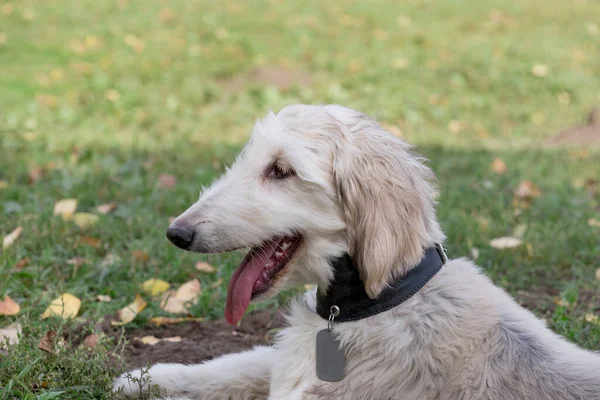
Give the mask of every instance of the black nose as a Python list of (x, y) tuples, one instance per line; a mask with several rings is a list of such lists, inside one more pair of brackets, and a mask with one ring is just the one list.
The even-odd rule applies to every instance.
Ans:
[(193, 231), (187, 229), (179, 226), (173, 226), (169, 227), (166, 233), (167, 238), (176, 246), (182, 249), (187, 250), (190, 246), (193, 240), (194, 235)]

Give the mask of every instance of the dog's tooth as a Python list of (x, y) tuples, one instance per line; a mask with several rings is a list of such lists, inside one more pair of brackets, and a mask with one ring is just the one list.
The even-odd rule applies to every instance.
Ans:
[(275, 252), (275, 256), (279, 258), (281, 258), (283, 256), (283, 252)]
[(287, 250), (289, 248), (290, 244), (289, 242), (284, 242), (281, 247), (282, 247), (283, 250)]

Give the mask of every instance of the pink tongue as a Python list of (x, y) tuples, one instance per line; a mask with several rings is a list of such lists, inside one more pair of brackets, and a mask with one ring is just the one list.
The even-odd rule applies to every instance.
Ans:
[(275, 249), (274, 245), (271, 244), (260, 249), (251, 256), (247, 256), (234, 273), (229, 283), (225, 311), (225, 317), (228, 323), (234, 325), (240, 320), (249, 306), (254, 285), (265, 267), (265, 260), (269, 260)]

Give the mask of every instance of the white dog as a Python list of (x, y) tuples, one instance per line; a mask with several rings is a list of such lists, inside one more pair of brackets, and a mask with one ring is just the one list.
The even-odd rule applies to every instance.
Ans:
[[(166, 236), (177, 246), (195, 252), (224, 252), (247, 247), (252, 248), (230, 280), (225, 314), (228, 321), (237, 324), (251, 301), (263, 299), (290, 285), (317, 283), (319, 289), (292, 303), (288, 319), (290, 326), (281, 332), (274, 347), (259, 347), (244, 353), (227, 355), (199, 365), (157, 364), (148, 371), (152, 384), (159, 385), (166, 395), (194, 399), (397, 399), (416, 400), (439, 399), (600, 399), (600, 356), (575, 346), (550, 331), (545, 324), (490, 281), (467, 259), (451, 260), (412, 286), (416, 288), (396, 302), (390, 302), (404, 283), (414, 284), (413, 271), (431, 263), (422, 261), (445, 240), (434, 210), (434, 175), (406, 142), (385, 132), (380, 125), (362, 113), (339, 106), (316, 106), (294, 105), (268, 116), (254, 127), (250, 141), (227, 173), (202, 193), (201, 198), (173, 222)], [(339, 261), (348, 274), (361, 274), (347, 289), (362, 292), (362, 303), (344, 297), (345, 284), (335, 267)], [(316, 313), (318, 301), (326, 305), (332, 290), (341, 295), (340, 314), (333, 308)], [(115, 389), (122, 388), (125, 395), (134, 396), (140, 389), (124, 375), (115, 382)], [(328, 332), (334, 343), (317, 350), (317, 332)], [(355, 311), (345, 321), (335, 317), (354, 307)], [(342, 375), (328, 380), (318, 368), (331, 372)], [(433, 254), (436, 265), (444, 261), (442, 252)], [(366, 316), (360, 314), (363, 309), (377, 311)]]

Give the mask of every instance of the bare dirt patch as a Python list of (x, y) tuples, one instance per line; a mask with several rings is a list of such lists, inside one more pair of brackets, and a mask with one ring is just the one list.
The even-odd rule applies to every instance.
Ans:
[[(156, 327), (149, 326), (142, 329), (126, 333), (126, 337), (129, 342), (125, 348), (124, 357), (128, 368), (146, 367), (150, 364), (161, 363), (183, 363), (190, 364), (197, 363), (214, 358), (223, 354), (238, 352), (250, 349), (256, 345), (271, 344), (275, 332), (284, 325), (284, 319), (280, 310), (268, 310), (253, 313), (244, 317), (239, 326), (231, 326), (224, 320), (184, 323)], [(154, 336), (159, 339), (180, 336), (181, 342), (174, 342), (162, 341), (153, 345), (144, 344), (138, 339), (145, 336)]]
[(589, 114), (586, 123), (577, 125), (564, 129), (554, 136), (549, 138), (545, 142), (546, 145), (556, 147), (567, 147), (572, 146), (576, 147), (589, 146), (600, 146), (600, 108), (595, 108)]
[(294, 86), (310, 86), (312, 83), (312, 78), (308, 73), (298, 70), (291, 69), (280, 67), (271, 66), (256, 68), (252, 70), (235, 76), (229, 79), (221, 81), (222, 85), (228, 90), (233, 92), (237, 92), (249, 86), (260, 86), (271, 85), (276, 87), (282, 91), (286, 91), (290, 89)]

